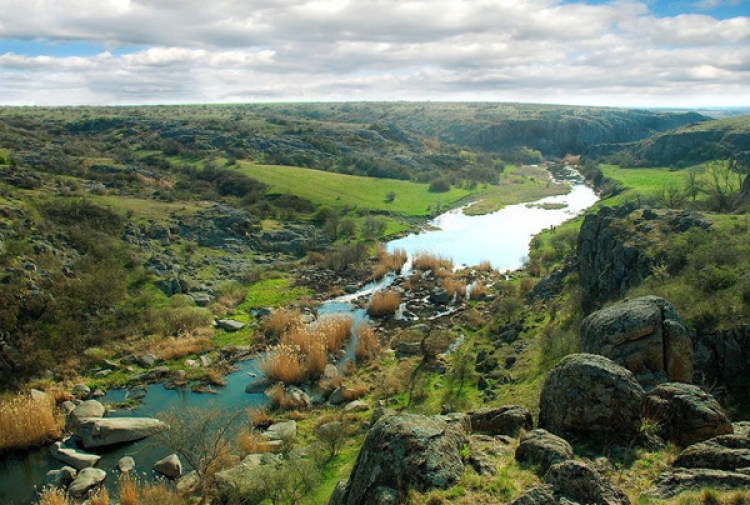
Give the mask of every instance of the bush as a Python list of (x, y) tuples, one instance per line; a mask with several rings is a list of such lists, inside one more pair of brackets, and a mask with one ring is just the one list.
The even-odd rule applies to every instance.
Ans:
[(414, 255), (412, 265), (414, 269), (425, 271), (430, 270), (437, 277), (445, 277), (452, 274), (454, 266), (452, 260), (443, 257), (438, 255), (434, 255), (430, 253), (423, 252), (419, 252)]
[(264, 357), (259, 360), (258, 367), (262, 372), (272, 380), (279, 381), (289, 384), (299, 384), (306, 380), (308, 374), (304, 356), (300, 351), (299, 347), (282, 344), (279, 344), (270, 348)]
[(399, 307), (401, 302), (400, 297), (395, 291), (388, 290), (374, 293), (370, 302), (367, 308), (367, 313), (371, 316), (380, 317), (395, 314)]
[(211, 311), (206, 308), (193, 306), (189, 307), (166, 307), (157, 311), (155, 325), (157, 332), (166, 336), (174, 336), (191, 332), (203, 327), (207, 327), (212, 324), (213, 318)]
[(377, 335), (372, 327), (367, 324), (363, 324), (358, 327), (357, 332), (358, 341), (355, 353), (357, 360), (365, 361), (376, 357), (380, 351), (380, 343)]
[(429, 191), (438, 193), (443, 192), (448, 192), (451, 188), (451, 184), (449, 180), (445, 178), (440, 178), (432, 181), (429, 186)]

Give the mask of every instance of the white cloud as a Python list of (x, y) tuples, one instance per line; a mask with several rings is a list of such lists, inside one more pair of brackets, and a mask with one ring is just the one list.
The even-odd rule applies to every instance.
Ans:
[[(661, 103), (746, 103), (750, 97), (750, 17), (721, 20), (697, 14), (660, 18), (650, 13), (646, 2), (624, 0), (595, 5), (563, 4), (555, 0), (253, 0), (24, 0), (0, 0), (0, 53), (3, 39), (89, 41), (109, 49), (98, 55), (58, 57), (0, 54), (0, 102), (5, 103), (153, 103), (259, 100), (425, 99), (557, 101), (631, 105), (657, 105)], [(143, 48), (121, 56), (115, 50), (135, 46)]]

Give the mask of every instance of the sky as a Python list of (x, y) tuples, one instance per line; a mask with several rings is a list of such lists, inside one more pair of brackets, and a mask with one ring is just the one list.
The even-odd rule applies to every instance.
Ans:
[(401, 100), (438, 101), (500, 101), (636, 107), (700, 108), (750, 106), (750, 0), (601, 1), (526, 0), (0, 0), (0, 105), (93, 105)]

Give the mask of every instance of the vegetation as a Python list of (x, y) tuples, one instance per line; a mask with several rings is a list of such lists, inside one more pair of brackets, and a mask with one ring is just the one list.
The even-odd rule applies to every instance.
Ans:
[(64, 422), (63, 417), (57, 410), (54, 397), (50, 395), (39, 396), (17, 395), (7, 395), (0, 400), (0, 452), (28, 447), (42, 444), (49, 441), (58, 439), (62, 433)]

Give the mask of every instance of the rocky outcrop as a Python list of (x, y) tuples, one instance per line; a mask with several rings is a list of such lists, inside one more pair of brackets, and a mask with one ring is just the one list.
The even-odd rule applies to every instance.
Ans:
[(668, 380), (675, 382), (691, 382), (693, 375), (693, 350), (689, 334), (675, 308), (663, 298), (652, 296), (646, 296), (624, 302), (595, 312), (586, 317), (581, 324), (581, 339), (583, 352), (604, 355), (634, 373), (641, 384), (652, 386)]
[(745, 387), (750, 386), (750, 325), (727, 330), (718, 330), (708, 333), (700, 334), (695, 337), (695, 367), (702, 375), (707, 383), (713, 382), (726, 385), (730, 387)]
[(85, 449), (113, 445), (142, 439), (151, 436), (169, 428), (166, 424), (156, 419), (131, 417), (133, 418), (113, 418), (91, 419), (84, 420), (75, 431), (75, 436)]
[(640, 412), (644, 392), (631, 372), (603, 356), (588, 354), (574, 354), (563, 358), (549, 373), (543, 386), (540, 402), (539, 427), (561, 436), (568, 434), (580, 434), (630, 439), (638, 434), (640, 426)]
[(78, 470), (95, 466), (101, 458), (101, 456), (86, 453), (75, 448), (64, 446), (63, 443), (58, 441), (50, 447), (50, 454), (56, 459), (72, 466)]
[(412, 488), (422, 492), (435, 488), (446, 489), (456, 484), (465, 470), (461, 451), (469, 443), (461, 424), (448, 422), (445, 418), (403, 414), (384, 417), (369, 431), (344, 490), (335, 493), (330, 503), (337, 505), (350, 505), (368, 503), (388, 503), (382, 500), (372, 501), (372, 496), (395, 496)]
[(162, 475), (170, 479), (178, 479), (182, 474), (182, 464), (177, 454), (172, 454), (156, 462), (153, 467), (153, 470)]
[(666, 383), (658, 386), (648, 393), (644, 402), (644, 412), (646, 417), (656, 422), (660, 427), (660, 434), (665, 438), (683, 446), (688, 445), (720, 435), (732, 433), (732, 427), (731, 422), (721, 406), (712, 395), (693, 385), (677, 383)]
[(68, 488), (68, 493), (75, 498), (80, 498), (82, 497), (91, 490), (99, 485), (105, 480), (107, 475), (105, 471), (97, 468), (87, 468), (80, 471)]
[(739, 435), (723, 435), (692, 445), (684, 450), (673, 463), (674, 467), (693, 468), (703, 468), (732, 471), (745, 468), (750, 470), (750, 438)]
[(43, 489), (49, 487), (58, 488), (58, 489), (69, 485), (75, 478), (77, 474), (76, 469), (69, 466), (64, 466), (63, 468), (55, 470), (51, 470), (46, 474), (45, 479), (41, 487)]
[(493, 435), (498, 435), (517, 436), (523, 430), (531, 430), (533, 427), (533, 422), (531, 414), (525, 407), (513, 405), (507, 406), (484, 408), (468, 413), (468, 418), (472, 432)]
[(630, 501), (624, 493), (602, 477), (598, 472), (584, 463), (572, 460), (554, 465), (548, 470), (543, 479), (544, 484), (528, 490), (511, 504), (516, 505), (548, 505), (571, 504), (628, 505)]
[(552, 465), (572, 459), (574, 455), (572, 446), (564, 439), (552, 434), (545, 430), (541, 429), (537, 429), (524, 434), (521, 438), (515, 453), (515, 459), (519, 462), (529, 464), (538, 467), (539, 473), (543, 475)]
[(216, 473), (215, 480), (218, 493), (220, 498), (230, 500), (239, 496), (243, 496), (252, 495), (253, 491), (259, 487), (257, 480), (263, 476), (257, 471), (262, 467), (268, 465), (279, 465), (282, 460), (281, 456), (273, 454), (251, 454), (244, 459), (239, 465)]
[(709, 469), (695, 469), (677, 468), (662, 474), (656, 480), (650, 493), (655, 497), (663, 499), (668, 499), (687, 491), (696, 491), (706, 488), (721, 490), (750, 490), (750, 474)]

